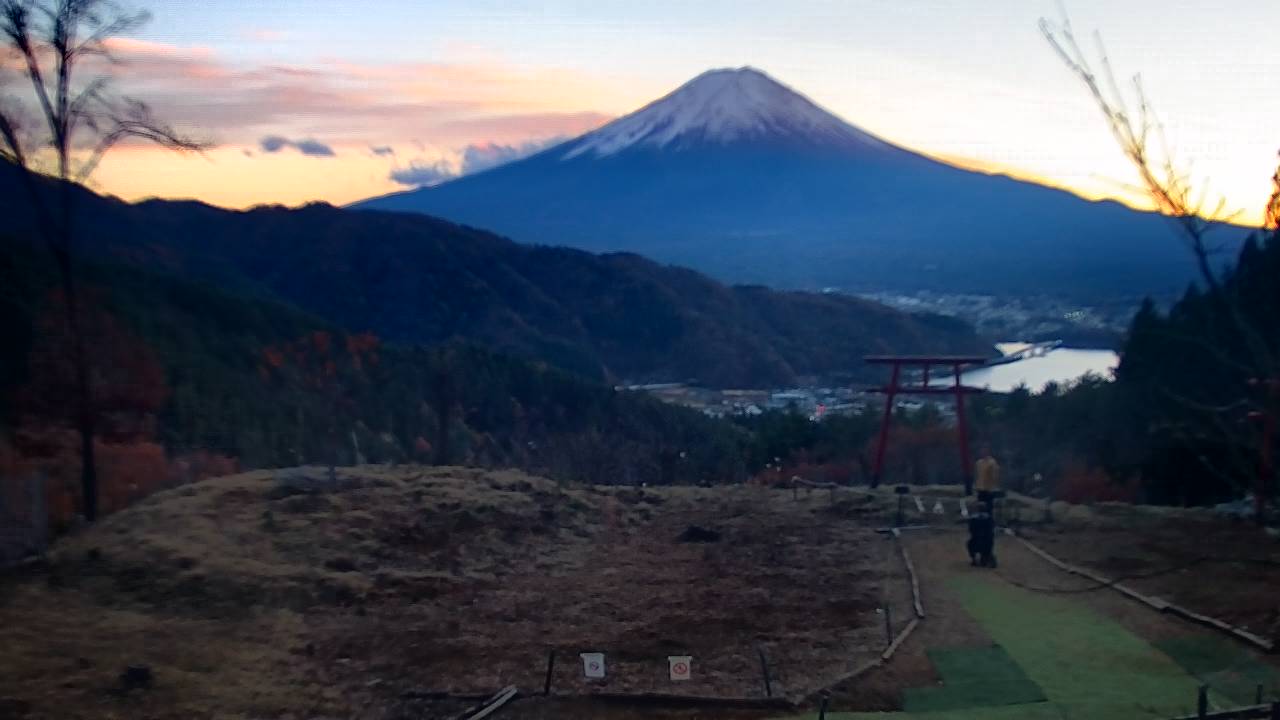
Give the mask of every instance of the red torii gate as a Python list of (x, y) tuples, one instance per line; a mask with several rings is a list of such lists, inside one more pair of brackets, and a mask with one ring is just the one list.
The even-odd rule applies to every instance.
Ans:
[[(973, 356), (866, 356), (865, 361), (870, 365), (890, 365), (892, 369), (889, 384), (885, 387), (872, 389), (871, 392), (886, 393), (886, 403), (878, 441), (871, 487), (877, 487), (880, 483), (895, 399), (898, 394), (915, 395), (955, 395), (958, 437), (963, 479), (966, 495), (972, 492), (972, 480), (965, 411), (964, 395), (982, 393), (982, 389), (963, 385), (961, 381), (962, 367), (970, 365), (982, 365), (988, 358)], [(948, 374), (954, 378), (951, 386), (930, 386), (930, 369), (935, 366), (950, 369)], [(922, 368), (922, 379), (920, 385), (900, 385), (901, 373), (903, 366), (918, 366)]]

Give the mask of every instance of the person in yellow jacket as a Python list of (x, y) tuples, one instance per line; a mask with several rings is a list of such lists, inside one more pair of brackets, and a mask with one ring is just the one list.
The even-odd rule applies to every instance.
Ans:
[(993, 492), (1000, 489), (1000, 466), (993, 456), (989, 444), (983, 444), (981, 452), (981, 456), (975, 464), (975, 490), (979, 492)]
[(978, 511), (970, 516), (969, 524), (970, 536), (967, 546), (972, 564), (976, 566), (998, 567), (994, 551), (995, 524), (994, 504), (996, 495), (1000, 489), (1000, 466), (993, 456), (989, 443), (984, 443), (981, 447), (981, 454), (974, 467), (974, 486), (978, 501)]
[(985, 505), (988, 513), (993, 514), (994, 498), (992, 494), (1000, 490), (1000, 468), (999, 464), (992, 455), (990, 444), (983, 444), (981, 451), (981, 455), (975, 464), (975, 488), (979, 501)]

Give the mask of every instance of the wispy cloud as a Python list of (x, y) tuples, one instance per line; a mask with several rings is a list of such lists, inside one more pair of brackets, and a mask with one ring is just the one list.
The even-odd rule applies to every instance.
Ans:
[(559, 136), (540, 140), (534, 140), (516, 145), (491, 143), (471, 144), (462, 150), (460, 174), (471, 174), (496, 167), (533, 154), (543, 149), (563, 141), (564, 137)]
[[(588, 109), (630, 107), (631, 101), (618, 101), (618, 85), (578, 73), (504, 64), (488, 59), (465, 63), (410, 63), (356, 64), (327, 59), (305, 65), (235, 60), (209, 48), (112, 38), (108, 43), (117, 61), (85, 69), (113, 75), (121, 92), (147, 101), (158, 115), (182, 132), (212, 140), (219, 146), (199, 159), (173, 156), (140, 143), (123, 143), (98, 172), (102, 188), (129, 198), (184, 195), (239, 208), (265, 202), (297, 202), (315, 199), (344, 203), (414, 185), (433, 184), (525, 155), (541, 145), (541, 138), (575, 136), (604, 124), (611, 116)], [(323, 158), (332, 172), (316, 173), (316, 158)]]
[(583, 110), (563, 110), (608, 93), (606, 85), (574, 73), (490, 65), (462, 65), (442, 63), (401, 63), (366, 65), (330, 60), (307, 66), (283, 64), (242, 65), (224, 60), (210, 49), (114, 38), (108, 44), (121, 62), (108, 68), (124, 92), (148, 101), (160, 115), (181, 127), (212, 134), (219, 142), (251, 146), (264, 135), (287, 137), (323, 136), (330, 145), (392, 146), (425, 137), (436, 147), (458, 147), (472, 142), (520, 143), (534, 137), (579, 134), (607, 122), (609, 115)]
[(335, 155), (334, 151), (329, 146), (312, 139), (303, 139), (294, 141), (293, 146), (304, 155), (316, 157), (331, 157)]
[(431, 163), (423, 161), (412, 161), (408, 167), (393, 169), (389, 175), (390, 179), (403, 185), (414, 186), (432, 186), (456, 177), (456, 172), (442, 161)]
[(314, 157), (334, 157), (335, 153), (331, 147), (314, 139), (303, 139), (293, 140), (277, 135), (269, 135), (259, 139), (259, 146), (263, 152), (271, 154), (279, 152), (287, 148), (292, 148), (304, 155)]
[(399, 184), (413, 186), (430, 186), (458, 177), (484, 171), (528, 156), (565, 140), (560, 136), (528, 141), (516, 144), (503, 144), (490, 142), (470, 144), (455, 152), (455, 156), (447, 159), (429, 160), (425, 158), (417, 158), (411, 161), (407, 167), (397, 167), (392, 169), (388, 177)]

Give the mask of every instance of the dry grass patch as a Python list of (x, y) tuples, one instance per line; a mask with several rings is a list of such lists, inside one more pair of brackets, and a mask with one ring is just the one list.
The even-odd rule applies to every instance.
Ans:
[[(43, 571), (0, 579), (0, 615), (7, 652), (0, 660), (0, 707), (20, 717), (428, 717), (454, 706), (405, 696), (430, 691), (489, 692), (505, 684), (540, 690), (548, 649), (559, 649), (556, 690), (567, 693), (607, 690), (757, 696), (763, 693), (756, 647), (763, 647), (773, 665), (776, 690), (799, 694), (842, 674), (879, 650), (883, 631), (877, 611), (888, 584), (906, 583), (873, 527), (884, 523), (879, 502), (856, 493), (800, 495), (760, 488), (638, 488), (570, 486), (516, 472), (457, 468), (363, 467), (339, 470), (334, 480), (321, 468), (245, 473), (166, 491), (58, 543)], [(596, 649), (610, 654), (610, 679), (589, 686), (581, 677), (576, 652)], [(673, 687), (666, 677), (666, 654), (694, 654), (694, 682)], [(151, 688), (122, 691), (117, 676), (129, 664), (148, 665), (156, 678)], [(680, 542), (691, 525), (719, 534), (714, 542)]]

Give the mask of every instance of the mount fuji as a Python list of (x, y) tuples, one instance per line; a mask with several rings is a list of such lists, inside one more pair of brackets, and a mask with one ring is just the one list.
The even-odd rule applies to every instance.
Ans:
[(727, 281), (797, 288), (837, 287), (850, 290), (921, 290), (1007, 294), (1049, 294), (1091, 298), (1179, 292), (1193, 275), (1190, 262), (1164, 218), (1108, 201), (1091, 202), (1060, 189), (959, 168), (894, 145), (850, 124), (758, 70), (746, 67), (705, 72), (661, 99), (589, 133), (514, 162), (438, 185), (366, 200), (354, 208), (425, 213), (496, 231), (523, 243), (571, 246), (594, 251), (627, 251), (704, 271)]

